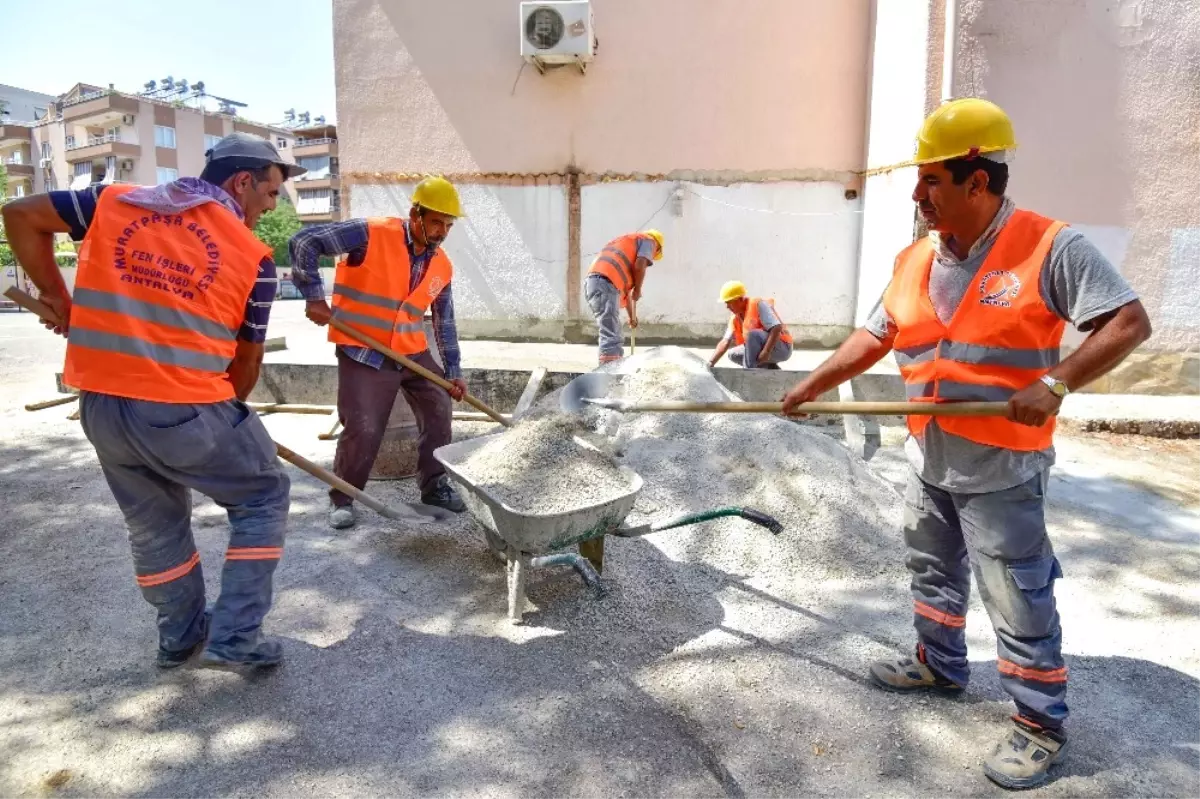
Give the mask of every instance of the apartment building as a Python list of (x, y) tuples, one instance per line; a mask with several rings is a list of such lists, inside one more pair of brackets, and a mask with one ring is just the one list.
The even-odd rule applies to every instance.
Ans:
[(342, 219), (341, 187), (338, 156), (338, 144), (336, 126), (328, 124), (294, 128), (290, 131), (296, 136), (292, 153), (296, 163), (308, 169), (307, 173), (294, 180), (297, 212), (302, 224), (318, 224)]
[(11, 86), (0, 84), (0, 162), (5, 166), (8, 176), (7, 197), (17, 197), (33, 193), (35, 164), (31, 130), (32, 124), (46, 117), (56, 97)]
[[(222, 137), (236, 131), (256, 134), (272, 141), (286, 161), (292, 162), (295, 134), (286, 128), (252, 122), (230, 114), (211, 113), (200, 107), (78, 83), (52, 103), (46, 116), (35, 121), (6, 122), (0, 129), (0, 155), (9, 171), (10, 194), (82, 188), (92, 183), (133, 183), (147, 185), (170, 181), (180, 176), (199, 175), (203, 168), (205, 151)], [(289, 181), (284, 188), (295, 203), (295, 190)]]

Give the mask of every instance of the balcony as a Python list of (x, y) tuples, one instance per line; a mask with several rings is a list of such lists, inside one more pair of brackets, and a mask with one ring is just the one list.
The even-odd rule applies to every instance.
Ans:
[(111, 156), (122, 157), (138, 157), (141, 153), (140, 144), (121, 141), (119, 136), (112, 134), (101, 136), (89, 136), (86, 142), (68, 142), (65, 155), (67, 162), (72, 163)]
[(297, 159), (302, 157), (328, 155), (334, 158), (338, 155), (337, 138), (319, 138), (317, 139), (297, 139), (293, 145), (293, 157)]
[(0, 159), (9, 178), (27, 178), (31, 180), (34, 176), (35, 166), (30, 163), (28, 159), (23, 159), (19, 161), (10, 156)]
[(32, 131), (31, 127), (11, 123), (0, 124), (0, 145), (10, 145), (20, 143), (28, 143), (32, 141)]
[(136, 114), (139, 110), (139, 100), (110, 90), (82, 96), (77, 100), (62, 105), (61, 114), (65, 122), (78, 122), (87, 119), (89, 124), (104, 124), (128, 114)]
[(324, 189), (335, 189), (339, 187), (339, 179), (337, 175), (308, 179), (305, 175), (294, 179), (294, 185), (297, 190)]

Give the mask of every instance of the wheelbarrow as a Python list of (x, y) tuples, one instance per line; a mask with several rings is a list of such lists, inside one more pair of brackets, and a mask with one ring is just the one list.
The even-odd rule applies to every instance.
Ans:
[[(784, 529), (774, 517), (749, 508), (727, 507), (690, 513), (661, 521), (632, 526), (624, 523), (643, 485), (642, 477), (625, 466), (617, 466), (625, 482), (617, 497), (600, 503), (581, 505), (562, 512), (543, 514), (521, 511), (505, 503), (465, 474), (461, 467), (475, 450), (487, 444), (500, 432), (446, 445), (436, 450), (434, 454), (458, 489), (469, 513), (483, 529), (490, 548), (505, 557), (507, 564), (508, 612), (511, 623), (521, 623), (526, 606), (525, 586), (529, 569), (571, 566), (597, 598), (606, 592), (602, 581), (604, 538), (608, 535), (631, 538), (720, 518), (737, 516), (778, 534)], [(594, 448), (584, 440), (576, 437), (576, 446)], [(567, 551), (578, 546), (578, 552)]]

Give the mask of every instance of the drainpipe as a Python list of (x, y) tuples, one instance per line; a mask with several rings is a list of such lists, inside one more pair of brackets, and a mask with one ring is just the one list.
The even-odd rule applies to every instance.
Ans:
[(945, 0), (944, 7), (944, 28), (943, 59), (941, 83), (941, 102), (946, 102), (953, 99), (957, 44), (957, 0)]

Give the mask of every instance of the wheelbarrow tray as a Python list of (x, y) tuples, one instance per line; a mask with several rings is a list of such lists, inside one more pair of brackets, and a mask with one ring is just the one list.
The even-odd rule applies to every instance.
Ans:
[(461, 467), (475, 450), (487, 444), (501, 432), (446, 445), (435, 450), (434, 456), (444, 466), (451, 481), (456, 485), (470, 514), (479, 524), (519, 552), (534, 554), (547, 553), (565, 549), (581, 542), (600, 537), (618, 528), (632, 509), (643, 484), (642, 478), (633, 470), (617, 465), (626, 482), (625, 488), (617, 498), (599, 503), (579, 506), (568, 511), (546, 514), (531, 513), (511, 507), (474, 482)]

